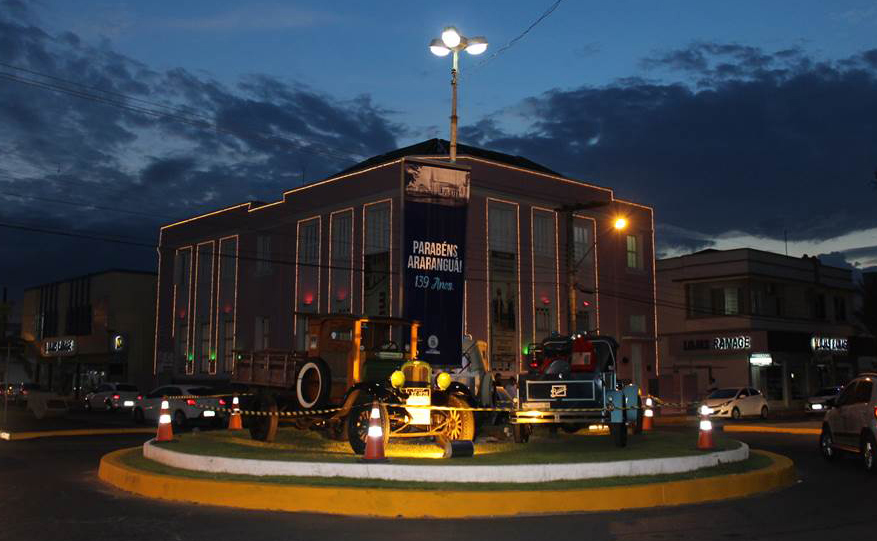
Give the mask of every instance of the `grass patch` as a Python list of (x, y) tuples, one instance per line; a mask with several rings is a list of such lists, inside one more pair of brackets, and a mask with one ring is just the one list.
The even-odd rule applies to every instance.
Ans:
[[(556, 438), (535, 435), (528, 444), (516, 444), (512, 442), (477, 442), (475, 457), (454, 459), (443, 463), (458, 465), (503, 465), (544, 463), (553, 464), (587, 462), (600, 462), (701, 455), (709, 452), (696, 449), (696, 434), (658, 431), (631, 437), (626, 448), (617, 448), (609, 435), (579, 434), (558, 434)], [(224, 431), (183, 434), (174, 442), (156, 444), (171, 450), (192, 454), (265, 460), (319, 462), (356, 462), (357, 458), (352, 452), (347, 442), (328, 440), (317, 433), (290, 429), (279, 430), (277, 441), (271, 444), (251, 440), (247, 431), (234, 432)], [(425, 465), (434, 464), (441, 458), (442, 450), (433, 443), (424, 439), (415, 440), (390, 440), (385, 453), (397, 464)], [(729, 450), (739, 447), (739, 442), (714, 433), (715, 450)]]
[(567, 490), (638, 485), (714, 477), (724, 475), (744, 473), (768, 467), (773, 462), (768, 456), (753, 453), (748, 460), (682, 473), (645, 476), (617, 477), (569, 481), (557, 481), (545, 483), (510, 483), (506, 482), (490, 483), (431, 483), (333, 477), (259, 476), (209, 473), (173, 468), (142, 457), (140, 449), (132, 449), (120, 457), (122, 463), (130, 467), (152, 473), (185, 478), (274, 484), (334, 487), (381, 488), (420, 490), (492, 491), (499, 490)]

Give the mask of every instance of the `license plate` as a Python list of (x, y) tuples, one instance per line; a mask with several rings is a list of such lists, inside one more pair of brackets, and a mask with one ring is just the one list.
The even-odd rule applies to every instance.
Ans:
[(522, 405), (523, 409), (546, 409), (550, 407), (550, 402), (524, 402)]
[(411, 397), (426, 397), (430, 396), (430, 388), (406, 388), (405, 391)]
[(209, 410), (203, 412), (203, 416), (206, 417), (215, 417), (215, 411)]
[(134, 405), (134, 401), (130, 400), (126, 400), (123, 402), (123, 406), (126, 407), (133, 407)]

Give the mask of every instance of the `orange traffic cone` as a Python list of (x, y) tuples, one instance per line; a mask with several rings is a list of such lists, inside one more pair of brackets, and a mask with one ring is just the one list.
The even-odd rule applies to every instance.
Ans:
[(169, 403), (167, 399), (162, 397), (161, 407), (158, 424), (157, 434), (155, 440), (159, 442), (169, 441), (173, 441), (173, 432), (170, 412), (169, 411)]
[(701, 419), (699, 425), (699, 435), (697, 445), (697, 449), (708, 450), (713, 449), (712, 424), (709, 418), (709, 414), (713, 411), (707, 406), (702, 404), (700, 411)]
[(376, 399), (372, 405), (369, 420), (369, 426), (367, 434), (365, 454), (362, 459), (363, 462), (386, 462), (384, 447), (384, 438), (381, 415), (381, 409)]
[(232, 401), (232, 411), (229, 419), (228, 428), (230, 430), (242, 430), (242, 423), (239, 405), (239, 397), (235, 394)]
[(643, 414), (643, 418), (642, 431), (651, 431), (653, 428), (653, 417), (654, 413), (652, 408), (653, 404), (653, 401), (651, 397), (647, 397), (645, 400), (645, 406)]

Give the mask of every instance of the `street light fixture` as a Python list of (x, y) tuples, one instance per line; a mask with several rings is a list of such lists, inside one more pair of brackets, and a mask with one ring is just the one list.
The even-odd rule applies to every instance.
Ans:
[(458, 53), (464, 50), (473, 55), (477, 55), (486, 51), (488, 43), (486, 39), (482, 36), (467, 38), (461, 35), (455, 27), (449, 26), (442, 31), (441, 38), (431, 40), (429, 47), (430, 51), (436, 56), (443, 57), (453, 52), (453, 60), (451, 73), (452, 101), (450, 136), (450, 159), (453, 163), (456, 159), (457, 133), (457, 87)]
[(615, 229), (620, 231), (625, 229), (628, 223), (626, 218), (622, 217), (618, 217), (615, 221), (614, 223), (614, 227)]

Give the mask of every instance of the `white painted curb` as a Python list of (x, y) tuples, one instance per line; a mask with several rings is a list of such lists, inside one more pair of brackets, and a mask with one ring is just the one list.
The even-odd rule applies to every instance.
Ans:
[(143, 444), (143, 457), (173, 467), (197, 471), (258, 476), (293, 476), (361, 478), (406, 481), (441, 482), (474, 482), (535, 483), (553, 481), (680, 473), (745, 460), (749, 457), (749, 447), (743, 442), (738, 449), (694, 456), (607, 462), (553, 464), (471, 466), (439, 465), (434, 466), (381, 464), (304, 462), (243, 459), (187, 454), (154, 445), (152, 439)]

